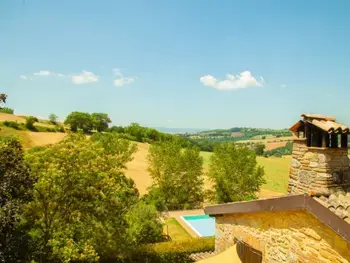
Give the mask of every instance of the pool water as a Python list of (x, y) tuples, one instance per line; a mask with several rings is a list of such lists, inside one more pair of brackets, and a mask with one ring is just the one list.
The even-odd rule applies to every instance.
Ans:
[(191, 216), (183, 216), (181, 217), (188, 226), (201, 237), (204, 237), (215, 236), (216, 229), (215, 228), (215, 218), (211, 217), (207, 215), (195, 215)]

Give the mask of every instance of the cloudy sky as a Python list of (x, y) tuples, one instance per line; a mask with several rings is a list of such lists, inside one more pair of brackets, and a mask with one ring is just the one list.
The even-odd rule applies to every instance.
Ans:
[(305, 112), (333, 115), (346, 124), (350, 125), (350, 52), (349, 17), (350, 1), (303, 0), (269, 1), (196, 0), (156, 1), (118, 1), (114, 0), (94, 1), (70, 0), (50, 1), (28, 0), (5, 0), (0, 2), (0, 93), (8, 93), (8, 106), (14, 108), (17, 113), (44, 117), (55, 112), (62, 120), (70, 111), (107, 112), (116, 125), (138, 122), (144, 125), (189, 128), (226, 128), (236, 126), (265, 127), (277, 128), (290, 126)]

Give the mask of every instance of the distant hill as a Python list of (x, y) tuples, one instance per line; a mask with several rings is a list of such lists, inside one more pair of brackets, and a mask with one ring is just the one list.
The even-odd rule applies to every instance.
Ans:
[(218, 141), (216, 142), (225, 141), (232, 141), (255, 140), (261, 140), (292, 136), (292, 133), (287, 129), (274, 129), (260, 128), (238, 127), (227, 129), (220, 129), (200, 131), (194, 134), (185, 135), (191, 139), (195, 140)]
[(154, 127), (154, 129), (158, 130), (158, 131), (167, 133), (176, 134), (183, 134), (188, 133), (192, 134), (201, 132), (207, 129), (190, 128), (176, 128), (158, 127)]

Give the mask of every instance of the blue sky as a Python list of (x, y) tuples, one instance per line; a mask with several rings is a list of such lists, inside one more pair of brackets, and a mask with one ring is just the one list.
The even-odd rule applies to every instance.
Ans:
[(142, 125), (189, 128), (227, 128), (235, 126), (266, 127), (277, 128), (288, 127), (299, 119), (300, 114), (306, 112), (333, 115), (341, 122), (350, 125), (349, 103), (350, 95), (349, 79), (350, 75), (350, 1), (301, 0), (285, 1), (223, 1), (202, 0), (152, 1), (117, 1), (113, 0), (95, 1), (68, 0), (52, 1), (26, 0), (2, 0), (0, 4), (0, 93), (8, 93), (8, 106), (14, 108), (17, 113), (45, 117), (54, 112), (63, 120), (70, 111), (107, 112), (117, 126), (139, 121)]

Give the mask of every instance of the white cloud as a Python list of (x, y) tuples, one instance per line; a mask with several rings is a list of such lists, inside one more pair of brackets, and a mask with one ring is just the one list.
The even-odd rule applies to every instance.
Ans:
[(38, 72), (34, 73), (34, 75), (39, 76), (50, 76), (55, 75), (55, 73), (47, 70), (41, 70)]
[(24, 75), (20, 75), (20, 78), (24, 80), (28, 80), (29, 78), (28, 77)]
[(119, 68), (113, 68), (112, 70), (114, 74), (116, 77), (113, 82), (114, 84), (114, 86), (121, 87), (125, 85), (133, 83), (138, 78), (136, 77), (124, 77)]
[(73, 75), (72, 78), (72, 82), (75, 84), (84, 84), (97, 82), (99, 78), (91, 72), (83, 71), (81, 74), (77, 75)]
[(264, 86), (264, 80), (261, 76), (259, 81), (248, 71), (244, 71), (237, 75), (226, 74), (226, 79), (221, 81), (216, 79), (216, 78), (211, 75), (207, 75), (200, 78), (200, 82), (204, 84), (206, 86), (212, 87), (218, 90), (233, 90), (252, 87), (260, 87)]
[(282, 88), (286, 88), (288, 86), (286, 84), (282, 84), (281, 86)]
[(65, 77), (66, 75), (59, 73), (57, 73), (57, 76), (60, 77)]

